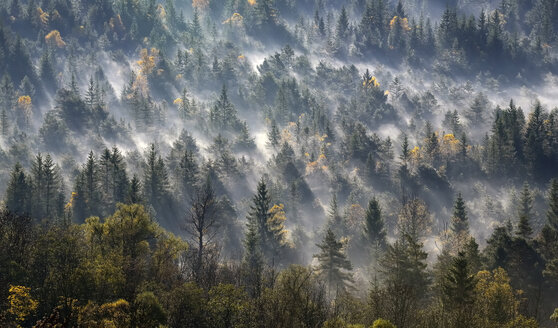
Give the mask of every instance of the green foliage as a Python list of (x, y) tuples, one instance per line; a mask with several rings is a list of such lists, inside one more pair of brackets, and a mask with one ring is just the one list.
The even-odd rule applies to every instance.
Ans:
[(325, 281), (330, 293), (337, 294), (344, 291), (349, 287), (353, 280), (351, 270), (352, 272), (352, 266), (343, 251), (343, 243), (337, 240), (331, 229), (328, 229), (321, 243), (317, 245), (321, 252), (313, 256), (318, 259), (319, 263), (317, 269), (319, 274)]
[(387, 320), (383, 319), (379, 319), (375, 320), (371, 327), (372, 328), (395, 328), (397, 327)]

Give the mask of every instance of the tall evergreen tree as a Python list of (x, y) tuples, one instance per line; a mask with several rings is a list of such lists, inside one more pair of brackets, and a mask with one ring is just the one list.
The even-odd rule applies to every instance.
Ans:
[(143, 191), (145, 201), (152, 205), (156, 211), (163, 210), (163, 203), (168, 195), (168, 176), (165, 165), (154, 144), (151, 144), (146, 156), (146, 164), (144, 172)]
[(58, 168), (49, 153), (44, 157), (39, 153), (35, 158), (32, 164), (32, 182), (33, 186), (32, 201), (32, 209), (33, 217), (41, 220), (47, 218), (52, 219), (62, 214), (58, 212), (57, 199), (58, 201), (61, 185), (61, 178), (58, 171)]
[(382, 216), (382, 212), (378, 201), (375, 197), (370, 200), (365, 216), (365, 220), (364, 231), (365, 237), (369, 245), (376, 253), (381, 250), (385, 249), (386, 245), (386, 233), (384, 227), (384, 222)]
[(262, 285), (263, 257), (260, 246), (260, 241), (258, 235), (259, 235), (257, 225), (253, 224), (247, 223), (247, 230), (244, 239), (244, 244), (243, 271), (246, 284), (249, 295), (255, 298), (260, 296)]
[(268, 144), (274, 149), (276, 149), (279, 145), (279, 143), (281, 139), (280, 133), (275, 120), (271, 121), (270, 129), (267, 135), (268, 139)]
[(537, 101), (532, 112), (530, 113), (528, 122), (526, 126), (525, 135), (525, 156), (530, 173), (535, 179), (539, 179), (545, 176), (545, 165), (548, 161), (545, 155), (544, 147), (546, 134), (544, 122), (546, 118), (546, 116), (542, 109), (542, 105)]
[(346, 232), (346, 229), (343, 218), (339, 211), (336, 194), (334, 193), (330, 201), (329, 208), (327, 214), (327, 228), (332, 230), (336, 236), (344, 236)]
[(556, 281), (558, 281), (558, 179), (552, 179), (548, 199), (548, 205), (549, 207), (546, 214), (546, 222), (541, 232), (539, 243), (541, 253), (546, 262), (544, 273), (546, 276), (550, 277)]
[(86, 215), (89, 216), (101, 216), (101, 197), (100, 188), (99, 169), (96, 157), (92, 151), (90, 151), (86, 162), (82, 170), (83, 175), (85, 184), (83, 189), (85, 193), (84, 198), (87, 206)]
[(129, 188), (127, 193), (126, 202), (129, 204), (139, 204), (143, 203), (142, 190), (142, 188), (140, 180), (135, 173), (130, 181), (130, 183)]
[(472, 316), (472, 305), (474, 302), (474, 296), (475, 280), (473, 275), (471, 275), (466, 257), (463, 252), (459, 252), (457, 256), (453, 259), (453, 263), (446, 275), (442, 287), (444, 308), (453, 315), (448, 315), (449, 327), (462, 328), (470, 327)]
[(329, 229), (328, 229), (321, 243), (317, 245), (320, 250), (320, 254), (315, 254), (314, 256), (319, 262), (317, 270), (319, 275), (324, 279), (330, 293), (335, 292), (335, 295), (347, 289), (353, 281), (352, 272), (352, 266), (343, 251), (343, 244), (337, 240), (335, 234)]
[(191, 197), (195, 190), (196, 185), (198, 184), (198, 180), (199, 168), (197, 164), (192, 151), (188, 151), (186, 148), (177, 169), (178, 171), (179, 187), (181, 195), (183, 199), (188, 199), (188, 197)]
[(227, 91), (226, 85), (223, 85), (220, 95), (218, 99), (213, 106), (210, 111), (210, 119), (212, 123), (217, 130), (226, 129), (233, 129), (237, 128), (240, 124), (238, 119), (236, 110), (234, 106), (230, 101), (228, 96)]
[(269, 240), (268, 222), (271, 217), (270, 208), (271, 210), (271, 199), (268, 193), (267, 186), (262, 177), (258, 184), (256, 193), (253, 198), (253, 203), (251, 206), (247, 217), (249, 230), (253, 230), (257, 232), (257, 237), (259, 244), (258, 246), (267, 261), (272, 261), (271, 246), (271, 240)]
[(533, 232), (531, 225), (532, 210), (533, 204), (533, 198), (529, 189), (529, 186), (527, 182), (525, 182), (520, 196), (519, 201), (518, 214), (519, 220), (517, 228), (517, 235), (522, 238), (529, 240)]
[(5, 204), (7, 209), (11, 212), (17, 215), (23, 215), (30, 214), (30, 205), (29, 201), (31, 197), (31, 192), (28, 180), (20, 163), (16, 163), (11, 173), (7, 188), (5, 195)]

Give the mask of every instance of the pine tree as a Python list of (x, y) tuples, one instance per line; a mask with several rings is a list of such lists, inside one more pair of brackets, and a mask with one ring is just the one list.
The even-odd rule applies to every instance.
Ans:
[(320, 250), (320, 254), (315, 254), (314, 256), (319, 262), (317, 269), (320, 277), (325, 280), (329, 292), (335, 292), (335, 294), (346, 290), (353, 281), (352, 272), (352, 266), (343, 251), (343, 244), (337, 240), (334, 233), (329, 229), (328, 229), (321, 243), (317, 245)]
[(5, 195), (5, 204), (7, 209), (12, 213), (19, 215), (26, 215), (30, 213), (29, 200), (31, 195), (31, 191), (29, 187), (28, 179), (20, 163), (16, 163), (11, 173), (7, 188)]
[(531, 214), (533, 203), (533, 199), (527, 182), (524, 183), (523, 189), (520, 195), (518, 212), (519, 220), (518, 227), (516, 232), (518, 236), (527, 240), (531, 238), (532, 233), (532, 229), (530, 221), (531, 219)]

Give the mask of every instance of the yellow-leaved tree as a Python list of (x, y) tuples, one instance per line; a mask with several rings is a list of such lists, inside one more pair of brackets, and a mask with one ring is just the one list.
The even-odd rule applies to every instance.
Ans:
[(32, 110), (32, 100), (30, 96), (24, 95), (26, 96), (20, 96), (17, 101), (17, 107), (19, 111), (18, 114), (18, 118), (22, 120), (23, 125), (27, 126), (29, 123), (31, 118)]
[(504, 269), (499, 267), (491, 272), (487, 271), (481, 271), (477, 273), (476, 278), (477, 282), (475, 288), (476, 299), (475, 302), (475, 321), (477, 327), (511, 327), (534, 328), (538, 327), (537, 321), (531, 318), (527, 318), (519, 314), (519, 305), (520, 307), (519, 297), (522, 292), (512, 288), (510, 278)]
[(192, 2), (192, 6), (197, 9), (200, 10), (205, 10), (209, 5), (209, 0), (193, 0)]
[(288, 232), (285, 227), (286, 216), (283, 204), (275, 204), (269, 211), (269, 217), (267, 221), (268, 237), (270, 244), (270, 248), (272, 252), (273, 260), (277, 259), (281, 253), (284, 248), (289, 246), (288, 237)]
[(32, 314), (36, 309), (38, 305), (38, 302), (32, 298), (30, 292), (30, 288), (28, 287), (16, 285), (17, 286), (10, 286), (8, 299), (9, 303), (9, 307), (8, 312), (14, 316), (15, 320), (18, 325), (24, 322), (28, 316)]
[(66, 44), (63, 40), (59, 31), (57, 30), (53, 30), (45, 36), (45, 40), (49, 45), (59, 47), (59, 48), (63, 48)]

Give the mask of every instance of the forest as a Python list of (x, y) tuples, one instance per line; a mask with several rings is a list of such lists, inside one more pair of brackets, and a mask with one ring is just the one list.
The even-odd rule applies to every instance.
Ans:
[(0, 327), (282, 328), (558, 328), (558, 0), (0, 0)]

